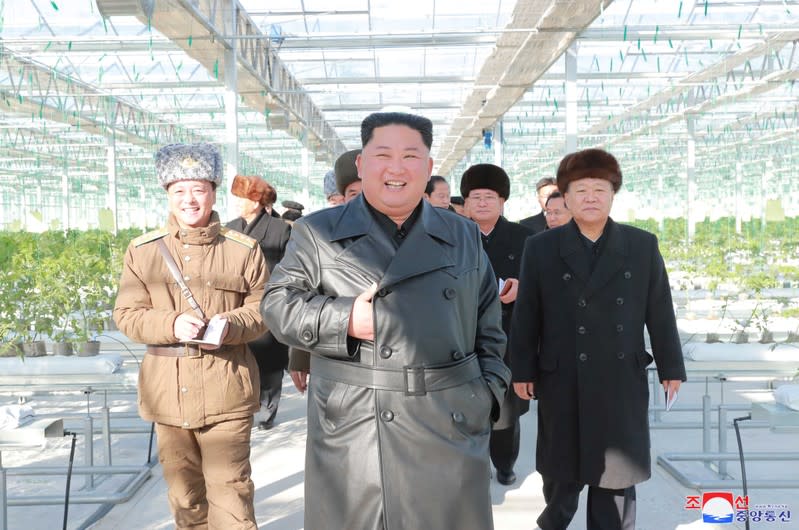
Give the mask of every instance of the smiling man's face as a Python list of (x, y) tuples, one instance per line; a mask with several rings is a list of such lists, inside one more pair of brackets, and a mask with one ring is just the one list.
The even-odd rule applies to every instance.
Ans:
[(392, 219), (404, 219), (412, 212), (422, 199), (428, 181), (432, 173), (433, 161), (419, 131), (405, 125), (392, 124), (375, 128), (371, 138), (356, 160), (359, 175), (363, 183), (362, 192), (369, 204)]
[(206, 180), (182, 180), (170, 184), (167, 190), (170, 213), (174, 215), (179, 225), (183, 228), (193, 228), (207, 226), (210, 220), (216, 198), (215, 190), (212, 184)]

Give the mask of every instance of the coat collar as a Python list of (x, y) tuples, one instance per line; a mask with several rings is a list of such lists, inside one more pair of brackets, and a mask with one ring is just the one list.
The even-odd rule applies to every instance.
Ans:
[(455, 244), (456, 239), (451, 228), (444, 218), (442, 213), (423, 201), (420, 217), (413, 226), (402, 245), (396, 250), (377, 224), (369, 211), (362, 194), (357, 198), (342, 206), (331, 234), (331, 241), (338, 241), (350, 238), (356, 238), (353, 242), (346, 246), (335, 259), (365, 273), (382, 287), (395, 284), (405, 279), (439, 269), (455, 265), (451, 249)]
[(606, 239), (604, 249), (597, 262), (593, 273), (589, 273), (590, 269), (589, 264), (585, 257), (584, 244), (573, 220), (566, 226), (559, 230), (560, 245), (560, 255), (574, 273), (585, 285), (582, 295), (587, 299), (600, 288), (609, 282), (613, 275), (622, 267), (629, 252), (626, 236), (616, 222), (609, 218), (604, 233)]

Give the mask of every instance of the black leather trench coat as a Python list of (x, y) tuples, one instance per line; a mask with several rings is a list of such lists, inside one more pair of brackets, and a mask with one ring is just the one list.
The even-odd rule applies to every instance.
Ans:
[(685, 380), (685, 370), (666, 269), (653, 234), (628, 226), (618, 224), (609, 219), (605, 232), (605, 245), (592, 274), (584, 245), (574, 222), (528, 238), (523, 255), (519, 291), (513, 316), (510, 355), (514, 383), (533, 381), (538, 403), (538, 429), (536, 465), (539, 472), (555, 481), (572, 482), (614, 489), (625, 488), (648, 479), (650, 475), (650, 444), (648, 418), (649, 388), (645, 369), (654, 359), (645, 349), (644, 326), (648, 330), (660, 380)]
[[(500, 324), (500, 306), (493, 272), (483, 250), (477, 225), (453, 213), (423, 203), (421, 214), (398, 250), (374, 220), (362, 196), (345, 205), (316, 212), (295, 222), (284, 259), (276, 268), (265, 291), (260, 311), (277, 338), (295, 348), (311, 351), (305, 491), (305, 529), (313, 530), (493, 529), (489, 483), (488, 446), (491, 414), (497, 414), (511, 374), (502, 360), (506, 340)], [(375, 340), (359, 342), (347, 337), (347, 327), (354, 298), (376, 281), (380, 289), (373, 300)], [(415, 375), (420, 367), (463, 366), (467, 363), (477, 371), (470, 379), (444, 389), (421, 392)], [(375, 383), (388, 369), (406, 378), (405, 391), (379, 389)], [(363, 375), (342, 382), (344, 369), (355, 367)]]

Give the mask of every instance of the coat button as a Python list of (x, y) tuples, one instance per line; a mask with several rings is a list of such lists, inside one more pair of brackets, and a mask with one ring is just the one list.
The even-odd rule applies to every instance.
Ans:
[(571, 278), (572, 277), (571, 274), (567, 272), (563, 274), (562, 279), (565, 281), (569, 281)]
[(510, 254), (506, 257), (508, 257), (508, 259), (512, 261), (515, 260), (515, 256), (514, 254)]
[(387, 359), (391, 357), (393, 352), (391, 347), (386, 346), (382, 346), (379, 351), (380, 358)]
[(184, 249), (188, 249), (190, 246), (189, 244), (185, 244), (184, 242), (183, 247)]
[(623, 360), (625, 356), (624, 352), (618, 352), (617, 354), (617, 358), (621, 360), (622, 358)]
[(584, 353), (580, 353), (578, 357), (580, 361), (584, 361), (583, 362), (587, 361), (588, 357), (588, 354)]
[(579, 306), (577, 307), (583, 308), (587, 306), (587, 303), (585, 299), (581, 298), (580, 300), (579, 298), (577, 305)]
[(391, 422), (394, 418), (394, 413), (390, 410), (383, 410), (380, 414), (381, 419), (385, 422)]
[(451, 300), (455, 298), (456, 297), (456, 293), (455, 289), (451, 288), (448, 288), (444, 289), (443, 294), (446, 299)]
[(578, 334), (583, 335), (586, 333), (586, 328), (583, 326), (579, 326), (577, 329)]
[(187, 235), (187, 231), (185, 230), (181, 230), (180, 233), (181, 236), (185, 236)]
[(631, 277), (632, 276), (630, 271), (625, 271), (624, 274), (624, 278), (626, 279), (630, 279)]
[(461, 360), (465, 358), (465, 356), (464, 352), (459, 351), (455, 351), (452, 355), (452, 359), (458, 361), (456, 360)]
[(190, 256), (186, 256), (185, 255), (184, 260), (188, 262), (188, 260), (189, 262), (191, 258)]
[(620, 297), (616, 299), (616, 304), (619, 305), (623, 305), (624, 303), (624, 299)]
[(183, 422), (182, 426), (185, 428), (188, 428), (190, 424), (188, 423), (190, 422)]
[(457, 423), (461, 423), (464, 421), (464, 417), (463, 413), (459, 412), (454, 412), (453, 414), (452, 412), (452, 417), (453, 421)]
[(182, 393), (186, 393), (188, 392), (188, 388), (184, 386), (185, 387), (181, 387), (181, 391)]
[(189, 281), (190, 280), (190, 276), (188, 275), (184, 275), (183, 278), (185, 281)]
[(309, 330), (304, 330), (301, 335), (303, 340), (307, 342), (310, 342), (313, 338), (313, 333)]
[(620, 333), (624, 330), (624, 326), (622, 324), (618, 324), (617, 326), (616, 324), (616, 331)]

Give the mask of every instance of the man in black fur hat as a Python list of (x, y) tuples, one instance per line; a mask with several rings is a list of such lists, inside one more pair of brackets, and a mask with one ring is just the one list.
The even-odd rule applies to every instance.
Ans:
[[(468, 168), (462, 176), (460, 190), (466, 204), (469, 217), (479, 225), (484, 249), (487, 253), (499, 285), (502, 308), (502, 327), (507, 336), (511, 333), (511, 319), (518, 288), (519, 270), (525, 239), (534, 232), (519, 224), (509, 221), (502, 215), (504, 204), (510, 193), (510, 180), (503, 169), (492, 164), (477, 164)], [(515, 482), (514, 464), (518, 456), (520, 443), (519, 416), (529, 410), (529, 402), (520, 399), (512, 392), (508, 392), (502, 405), (499, 419), (492, 427), (490, 442), (490, 454), (492, 462), (497, 470), (497, 481), (504, 485), (509, 485)]]

